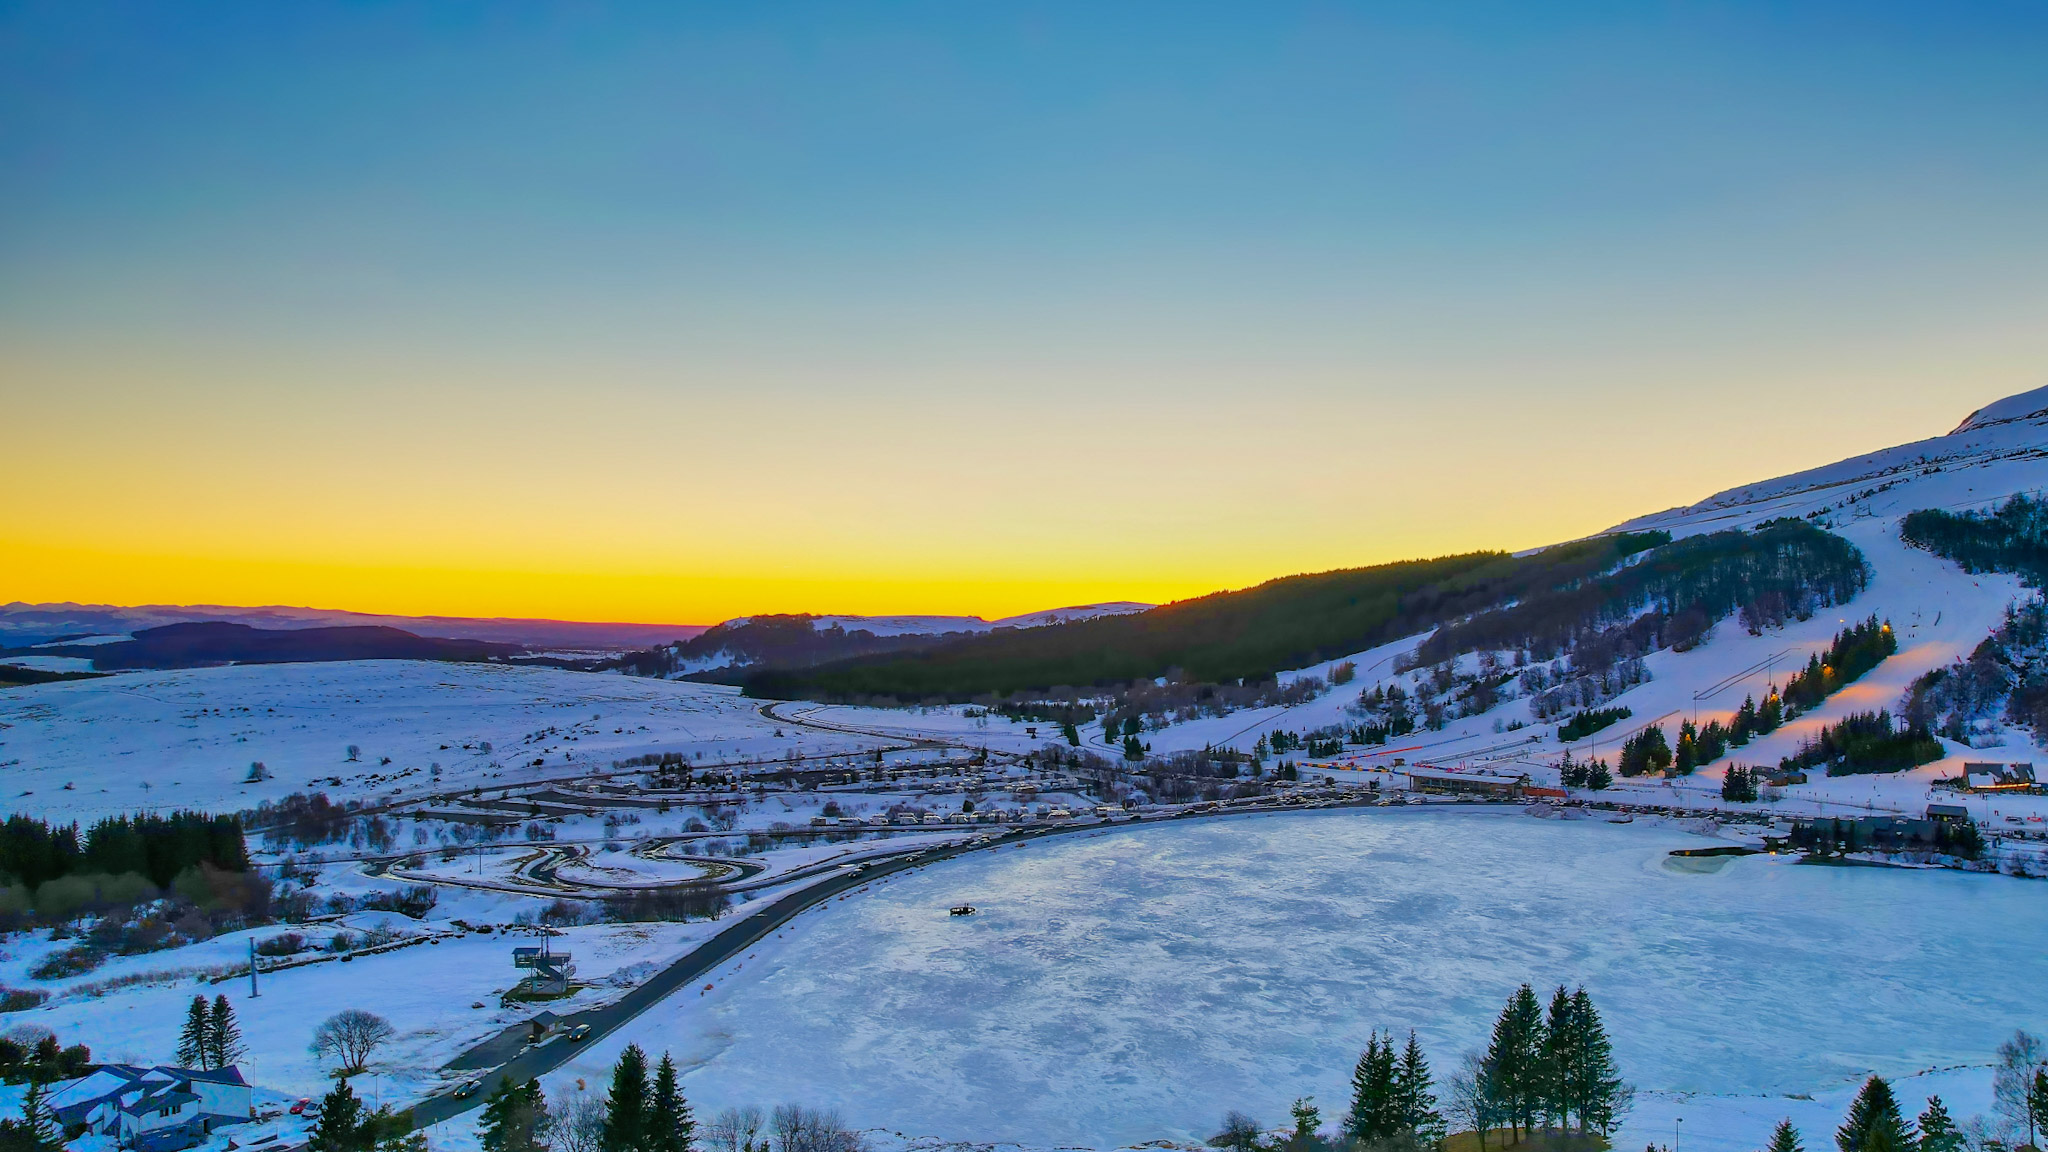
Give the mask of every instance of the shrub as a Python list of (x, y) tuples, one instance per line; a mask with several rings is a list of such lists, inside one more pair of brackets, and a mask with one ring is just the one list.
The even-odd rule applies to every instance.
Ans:
[(106, 953), (97, 947), (85, 943), (50, 955), (37, 964), (30, 972), (32, 978), (40, 980), (59, 980), (89, 972), (100, 966), (106, 958)]
[(29, 1010), (39, 1006), (48, 999), (48, 992), (38, 989), (13, 989), (0, 987), (0, 1013), (9, 1013)]
[(306, 950), (306, 941), (302, 934), (294, 932), (286, 932), (269, 938), (257, 943), (255, 949), (260, 956), (290, 956)]

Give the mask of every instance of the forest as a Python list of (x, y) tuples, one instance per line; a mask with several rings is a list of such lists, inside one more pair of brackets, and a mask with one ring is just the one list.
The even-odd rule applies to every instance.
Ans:
[(1663, 532), (1594, 537), (1522, 556), (1483, 552), (1281, 578), (1246, 590), (1217, 593), (1135, 614), (963, 639), (907, 656), (844, 661), (806, 670), (767, 670), (746, 679), (749, 695), (881, 701), (967, 700), (986, 694), (1109, 686), (1163, 677), (1188, 683), (1245, 684), (1352, 653), (1508, 602), (1581, 582), (1614, 568), (1630, 556), (1669, 543)]
[(15, 813), (0, 825), (0, 877), (32, 887), (73, 874), (141, 875), (160, 887), (168, 887), (182, 871), (204, 864), (225, 872), (244, 872), (249, 868), (240, 818), (182, 811), (164, 815), (150, 813), (107, 818), (95, 823), (81, 836), (77, 825), (53, 825), (36, 818)]
[(1829, 776), (1893, 772), (1908, 769), (1940, 759), (1944, 751), (1926, 728), (1912, 725), (1898, 727), (1887, 710), (1850, 715), (1807, 740), (1796, 753), (1781, 760), (1780, 768), (1786, 772), (1825, 766)]
[(2019, 574), (2032, 587), (2048, 585), (2048, 503), (2020, 493), (1990, 512), (1953, 512), (1937, 509), (1916, 510), (1902, 520), (1901, 535), (1905, 542), (1949, 559), (1971, 573), (2002, 572)]

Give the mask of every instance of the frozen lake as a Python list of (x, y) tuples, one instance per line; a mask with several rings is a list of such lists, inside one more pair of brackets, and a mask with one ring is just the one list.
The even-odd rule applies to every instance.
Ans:
[[(1606, 1018), (1626, 1078), (1650, 1091), (1777, 1095), (1828, 1091), (1864, 1074), (1983, 1062), (2013, 1027), (2046, 1025), (2048, 889), (2035, 882), (1947, 873), (1801, 866), (1772, 857), (1731, 858), (1715, 872), (1677, 870), (1667, 852), (1710, 843), (1671, 827), (1543, 820), (1498, 812), (1332, 811), (1193, 822), (1072, 837), (948, 862), (803, 915), (707, 996), (682, 995), (563, 1071), (595, 1078), (628, 1038), (688, 1064), (686, 1087), (697, 1108), (796, 1100), (835, 1107), (853, 1123), (942, 1138), (1095, 1145), (1211, 1134), (1226, 1107), (1278, 1124), (1294, 1096), (1312, 1094), (1330, 1116), (1348, 1099), (1348, 1074), (1371, 1029), (1417, 1030), (1439, 1074), (1483, 1041), (1502, 1000), (1521, 982), (1586, 984)], [(964, 901), (981, 914), (954, 919), (947, 907)]]

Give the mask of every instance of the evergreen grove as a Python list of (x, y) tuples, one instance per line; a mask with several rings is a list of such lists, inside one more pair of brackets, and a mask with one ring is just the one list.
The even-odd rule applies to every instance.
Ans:
[[(1343, 1147), (1391, 1151), (1440, 1147), (1453, 1124), (1479, 1133), (1482, 1149), (1489, 1135), (1504, 1127), (1511, 1142), (1543, 1128), (1605, 1137), (1628, 1108), (1633, 1091), (1621, 1081), (1604, 1024), (1585, 989), (1556, 988), (1547, 1010), (1526, 983), (1510, 996), (1494, 1026), (1487, 1050), (1467, 1055), (1463, 1071), (1439, 1085), (1413, 1031), (1399, 1044), (1392, 1033), (1372, 1033), (1351, 1077), (1351, 1099), (1335, 1134)], [(1270, 1146), (1261, 1142), (1258, 1124), (1240, 1113), (1231, 1112), (1210, 1144), (1243, 1152), (1315, 1152), (1327, 1146), (1317, 1133), (1321, 1116), (1309, 1098), (1295, 1103), (1293, 1136)]]

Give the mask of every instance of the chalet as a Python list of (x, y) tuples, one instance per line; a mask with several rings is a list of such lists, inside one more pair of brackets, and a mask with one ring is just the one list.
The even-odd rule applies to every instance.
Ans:
[(1476, 795), (1500, 798), (1518, 798), (1526, 791), (1527, 775), (1505, 775), (1479, 770), (1461, 771), (1416, 765), (1405, 769), (1412, 789), (1423, 793), (1455, 795)]
[(1926, 806), (1926, 818), (1931, 821), (1944, 822), (1954, 824), (1971, 822), (1969, 812), (1966, 806), (1934, 803)]
[(162, 1066), (151, 1068), (109, 1064), (53, 1093), (51, 1105), (58, 1122), (66, 1126), (81, 1125), (94, 1134), (115, 1137), (121, 1147), (146, 1152), (174, 1152), (197, 1145), (216, 1128), (249, 1122), (253, 1117), (251, 1090), (237, 1067), (203, 1070)]
[(1966, 762), (1963, 766), (1966, 786), (1969, 790), (1978, 792), (2029, 789), (2037, 786), (2032, 763), (1990, 763)]

